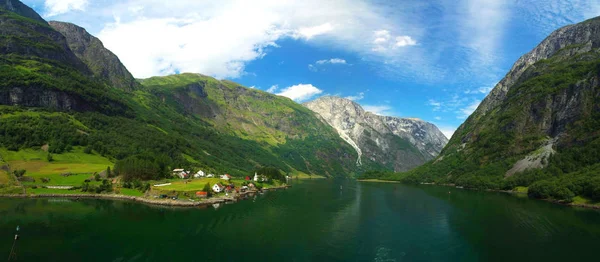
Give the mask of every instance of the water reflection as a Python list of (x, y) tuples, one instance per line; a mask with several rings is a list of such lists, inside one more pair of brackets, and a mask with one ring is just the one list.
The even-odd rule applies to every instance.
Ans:
[(39, 261), (50, 257), (63, 261), (126, 261), (136, 259), (146, 261), (201, 260), (250, 261), (412, 261), (545, 260), (549, 261), (595, 259), (595, 244), (600, 242), (600, 212), (585, 210), (578, 210), (506, 195), (453, 189), (434, 187), (415, 187), (396, 184), (358, 183), (350, 181), (319, 180), (294, 183), (294, 188), (260, 195), (229, 205), (199, 209), (159, 207), (124, 201), (94, 200), (63, 201), (59, 199), (0, 199), (0, 252), (10, 249), (12, 235), (16, 225), (22, 225), (23, 239), (19, 246), (28, 253), (20, 253), (20, 261)]

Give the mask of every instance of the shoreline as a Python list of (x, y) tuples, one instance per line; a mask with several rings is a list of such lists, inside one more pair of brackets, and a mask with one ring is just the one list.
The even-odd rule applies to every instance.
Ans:
[[(483, 190), (467, 188), (458, 188), (453, 184), (445, 184), (425, 183), (415, 184), (418, 185), (428, 185), (439, 186), (452, 187), (458, 189), (477, 191), (494, 192), (505, 193), (515, 195), (526, 195), (528, 193), (509, 190), (495, 190), (489, 189)], [(567, 203), (563, 201), (548, 199), (530, 199), (532, 200), (543, 201), (564, 206), (600, 210), (600, 205), (587, 204)], [(387, 180), (373, 179), (365, 179), (363, 180), (356, 180), (359, 182), (364, 182), (385, 183), (403, 183), (400, 181)]]
[[(259, 191), (247, 191), (238, 195), (226, 197), (217, 197), (199, 201), (191, 202), (192, 201), (167, 200), (151, 199), (151, 198), (113, 194), (0, 194), (0, 198), (57, 198), (86, 199), (123, 200), (136, 202), (149, 205), (167, 206), (176, 207), (204, 207), (216, 204), (231, 202), (236, 202), (244, 198), (245, 196), (259, 193)], [(286, 189), (291, 187), (289, 184), (284, 186), (280, 186), (261, 190), (265, 192), (273, 190)]]
[(357, 179), (358, 182), (366, 182), (383, 183), (403, 183), (399, 181), (388, 180), (372, 179)]

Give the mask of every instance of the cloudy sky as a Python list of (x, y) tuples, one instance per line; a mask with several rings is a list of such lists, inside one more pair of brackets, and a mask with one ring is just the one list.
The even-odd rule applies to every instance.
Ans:
[(556, 28), (600, 15), (600, 0), (572, 1), (544, 0), (431, 0), (373, 1), (353, 0), (305, 0), (297, 1), (275, 0), (222, 0), (218, 1), (184, 0), (23, 0), (48, 20), (66, 21), (80, 25), (102, 40), (106, 47), (113, 51), (137, 78), (188, 72), (202, 73), (222, 79), (229, 79), (250, 87), (289, 97), (301, 103), (325, 95), (337, 95), (355, 100), (368, 110), (379, 114), (419, 118), (435, 123), (448, 137), (459, 126), (520, 56), (529, 51)]

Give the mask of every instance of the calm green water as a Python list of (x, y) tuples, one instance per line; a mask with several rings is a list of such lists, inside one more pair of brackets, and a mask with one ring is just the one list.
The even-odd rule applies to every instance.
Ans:
[(7, 259), (11, 245), (15, 227), (21, 225), (21, 238), (17, 246), (19, 261), (281, 261), (577, 261), (585, 260), (598, 261), (597, 249), (600, 245), (600, 211), (575, 209), (503, 194), (468, 191), (442, 187), (426, 186), (413, 187), (396, 184), (360, 183), (349, 181), (306, 181), (295, 183), (293, 188), (261, 195), (256, 198), (215, 208), (197, 209), (180, 209), (148, 206), (124, 201), (95, 200), (73, 201), (62, 199), (0, 199), (0, 261)]

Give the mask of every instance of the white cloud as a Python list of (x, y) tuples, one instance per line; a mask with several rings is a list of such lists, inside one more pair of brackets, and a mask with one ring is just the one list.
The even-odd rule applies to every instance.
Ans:
[(309, 99), (323, 92), (322, 90), (316, 87), (311, 84), (299, 84), (288, 87), (284, 89), (276, 95), (284, 96), (296, 101), (301, 102)]
[(316, 64), (322, 65), (323, 64), (346, 64), (346, 60), (338, 58), (332, 58), (330, 59), (320, 60), (316, 61)]
[(393, 108), (391, 106), (385, 105), (362, 105), (363, 109), (374, 114), (379, 115), (389, 116), (395, 114), (391, 111), (393, 111)]
[(248, 88), (255, 89), (256, 89), (256, 86), (251, 86)]
[(427, 105), (432, 106), (432, 110), (435, 111), (439, 111), (441, 109), (442, 103), (432, 99), (430, 99), (427, 104)]
[(348, 96), (344, 98), (354, 101), (358, 101), (363, 99), (364, 97), (365, 92), (361, 92), (359, 93), (358, 94), (353, 96)]
[(412, 46), (417, 44), (417, 42), (409, 36), (398, 36), (397, 38), (396, 36), (396, 41), (395, 46), (398, 47), (408, 46)]
[[(368, 55), (371, 42), (370, 35), (384, 24), (394, 29), (391, 20), (383, 14), (384, 10), (367, 0), (344, 0), (323, 2), (319, 0), (289, 1), (259, 0), (252, 1), (234, 0), (212, 1), (183, 0), (172, 2), (157, 0), (110, 0), (102, 2), (90, 1), (86, 14), (70, 13), (57, 18), (78, 24), (87, 25), (92, 17), (95, 22), (91, 27), (101, 28), (97, 34), (107, 48), (114, 52), (133, 74), (137, 78), (185, 72), (201, 73), (220, 78), (236, 78), (245, 74), (245, 67), (249, 62), (263, 57), (282, 40), (288, 38), (305, 41), (312, 45), (325, 46)], [(330, 60), (329, 63), (344, 63), (340, 60)], [(397, 35), (390, 29), (393, 36)]]
[(320, 25), (309, 27), (302, 27), (297, 30), (296, 31), (293, 35), (293, 37), (298, 38), (303, 38), (307, 40), (308, 40), (316, 36), (322, 35), (327, 33), (333, 30), (335, 28), (329, 23), (325, 23)]
[(374, 46), (370, 49), (375, 52), (385, 52), (389, 50), (393, 50), (399, 47), (412, 46), (416, 45), (417, 43), (411, 36), (402, 35), (396, 36), (392, 41), (392, 36), (389, 30), (375, 30), (372, 37), (374, 39), (372, 42)]
[(481, 100), (475, 100), (470, 104), (463, 108), (459, 109), (457, 117), (459, 119), (465, 119), (471, 115), (477, 108), (481, 102)]
[(483, 86), (475, 89), (467, 90), (463, 93), (468, 94), (485, 94), (487, 95), (494, 87), (494, 85), (490, 85), (492, 86)]
[(462, 19), (460, 22), (461, 33), (460, 31), (461, 44), (469, 49), (469, 53), (470, 67), (486, 68), (486, 66), (493, 64), (498, 59), (497, 55), (503, 40), (505, 29), (511, 18), (510, 8), (508, 8), (509, 2), (502, 0), (469, 0), (464, 2), (465, 6), (463, 7), (466, 13), (462, 15)]
[(435, 116), (434, 119), (440, 121), (438, 120), (442, 120), (442, 117), (438, 116)]
[(308, 67), (309, 70), (314, 72), (318, 72), (319, 71), (319, 67), (329, 64), (334, 65), (348, 65), (346, 60), (345, 59), (337, 58), (332, 58), (330, 59), (325, 59), (316, 61), (314, 64), (309, 64)]
[(49, 17), (54, 16), (72, 11), (72, 10), (85, 11), (85, 9), (88, 4), (88, 0), (45, 0), (44, 4), (47, 13), (44, 15)]
[(273, 85), (268, 89), (266, 90), (267, 92), (272, 93), (276, 92), (279, 87), (277, 86), (279, 85)]

